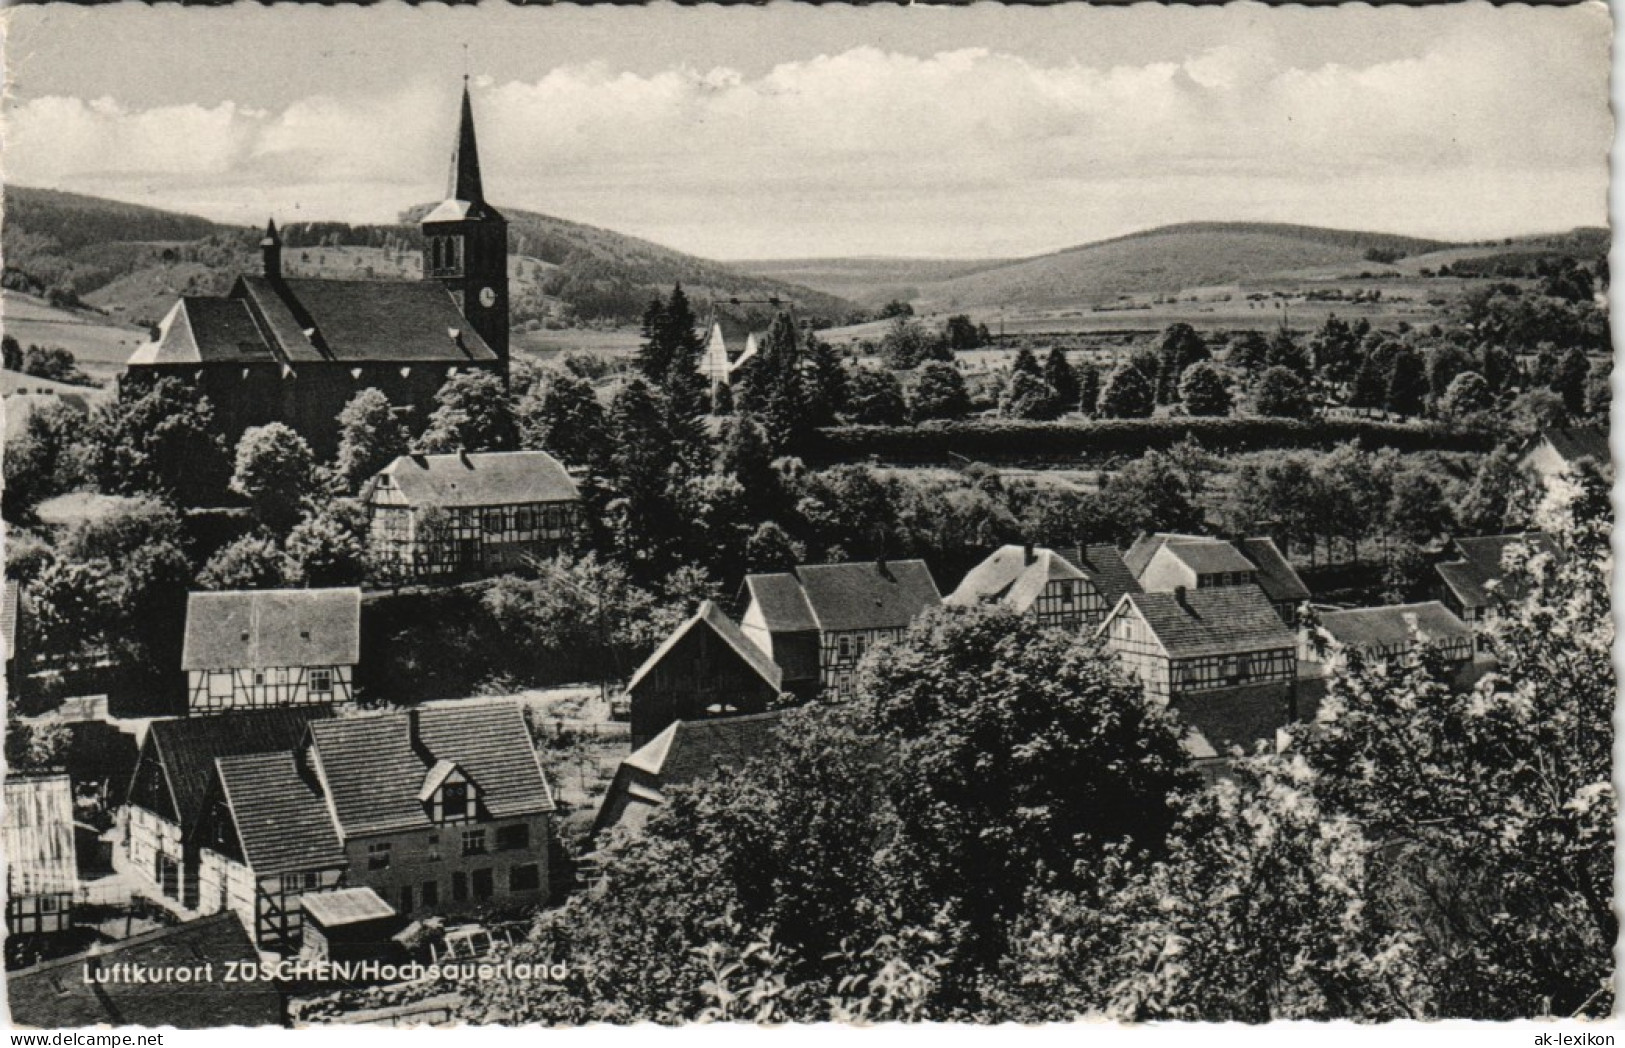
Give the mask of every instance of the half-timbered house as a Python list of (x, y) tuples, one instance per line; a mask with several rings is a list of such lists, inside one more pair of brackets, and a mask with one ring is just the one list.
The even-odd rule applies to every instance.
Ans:
[(738, 626), (712, 601), (704, 601), (697, 613), (674, 630), (637, 670), (627, 684), (633, 746), (642, 745), (673, 722), (764, 711), (778, 701), (783, 685), (781, 669), (759, 648), (748, 640)]
[(561, 463), (543, 451), (402, 455), (368, 482), (361, 496), (369, 515), (369, 545), (380, 570), (402, 581), (427, 581), (501, 574), (523, 565), (528, 558), (549, 558), (564, 549), (578, 533), (581, 523), (579, 490)]
[(1363, 659), (1395, 658), (1424, 651), (1432, 652), (1453, 668), (1472, 660), (1474, 648), (1472, 629), (1438, 600), (1410, 604), (1317, 612), (1318, 630), (1304, 629), (1300, 634), (1299, 665), (1304, 676), (1325, 676), (1342, 656)]
[(798, 566), (791, 572), (747, 576), (745, 583), (748, 605), (741, 624), (744, 634), (781, 667), (785, 689), (805, 697), (822, 688), (842, 698), (850, 694), (858, 663), (876, 643), (897, 639), (925, 610), (941, 605), (941, 596), (927, 566), (921, 560), (877, 561)]
[(1142, 591), (1116, 548), (1107, 544), (1056, 550), (1032, 546), (1005, 545), (971, 570), (944, 603), (968, 606), (983, 603), (997, 603), (1036, 617), (1042, 625), (1068, 629), (1093, 629), (1125, 593)]
[(331, 717), (331, 706), (295, 706), (231, 712), (217, 716), (156, 720), (149, 725), (138, 754), (121, 816), (129, 869), (148, 893), (188, 910), (199, 908), (199, 855), (193, 833), (202, 815), (209, 784), (218, 758), (290, 749), (300, 741), (310, 720)]
[(1193, 590), (1232, 586), (1256, 586), (1262, 590), (1286, 625), (1296, 624), (1298, 606), (1310, 597), (1310, 591), (1271, 537), (1252, 537), (1231, 541), (1214, 537), (1167, 533), (1144, 535), (1133, 544), (1123, 560), (1146, 592), (1171, 592), (1180, 587)]
[(361, 590), (352, 587), (328, 589), (196, 592), (189, 595), (182, 665), (188, 676), (188, 709), (193, 715), (280, 706), (320, 705), (350, 701), (354, 669), (359, 660)]
[(1438, 582), (1435, 594), (1445, 606), (1476, 632), (1497, 600), (1517, 599), (1523, 590), (1516, 584), (1508, 584), (1504, 564), (1507, 553), (1515, 547), (1527, 548), (1533, 555), (1556, 556), (1559, 552), (1558, 544), (1549, 536), (1539, 531), (1452, 539), (1443, 560), (1435, 565)]
[(1149, 592), (1125, 595), (1097, 631), (1129, 671), (1142, 682), (1149, 696), (1166, 702), (1206, 692), (1268, 684), (1291, 684), (1297, 676), (1297, 640), (1256, 586), (1228, 586), (1196, 590), (1179, 588), (1172, 592)]
[(3, 816), (0, 820), (0, 844), (3, 848), (7, 877), (6, 928), (10, 936), (27, 937), (54, 935), (68, 930), (78, 881), (71, 782), (66, 773), (10, 776), (5, 782)]
[(203, 813), (194, 835), (201, 857), (204, 902), (238, 911), (260, 948), (290, 954), (301, 947), (306, 895), (340, 888), (369, 887), (403, 917), (467, 912), (486, 906), (536, 904), (546, 901), (553, 798), (518, 704), (477, 702), (314, 722), (296, 747), (217, 761)]

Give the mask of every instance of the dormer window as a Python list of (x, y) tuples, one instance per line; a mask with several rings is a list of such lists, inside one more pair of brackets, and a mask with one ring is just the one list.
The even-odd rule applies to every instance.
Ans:
[(453, 762), (441, 760), (431, 768), (420, 791), (419, 800), (426, 805), (428, 816), (437, 823), (475, 820), (478, 816), (478, 790)]
[(449, 820), (465, 818), (469, 814), (468, 809), (469, 797), (466, 783), (446, 783), (441, 790), (441, 798), (442, 818)]

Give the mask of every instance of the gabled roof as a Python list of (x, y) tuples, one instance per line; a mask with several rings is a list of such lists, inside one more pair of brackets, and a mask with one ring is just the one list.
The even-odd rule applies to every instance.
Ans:
[(72, 892), (78, 885), (74, 832), (74, 817), (71, 784), (67, 774), (9, 777), (4, 783), (4, 809), (0, 829), (0, 846), (5, 857), (9, 896), (16, 896)]
[[(1528, 545), (1537, 552), (1555, 556), (1560, 552), (1557, 543), (1541, 531), (1454, 539), (1452, 545), (1460, 555), (1460, 559), (1435, 565), (1435, 570), (1462, 606), (1472, 608), (1483, 607), (1491, 604), (1490, 586), (1501, 583), (1504, 573), (1502, 565), (1506, 552), (1515, 545)], [(1503, 590), (1502, 595), (1515, 600), (1519, 592)]]
[(453, 364), (496, 361), (497, 356), (461, 312), (447, 287), (437, 281), (362, 281), (242, 275), (228, 297), (244, 301), (278, 357), (289, 363), (332, 361), (346, 363)]
[(247, 864), (257, 877), (346, 865), (347, 859), (319, 785), (311, 771), (300, 768), (296, 751), (281, 751), (223, 757), (217, 760), (217, 772)]
[(1539, 437), (1549, 443), (1560, 458), (1571, 465), (1582, 458), (1589, 457), (1606, 466), (1610, 461), (1609, 433), (1607, 427), (1579, 427), (1573, 428), (1545, 430)]
[(944, 603), (967, 606), (986, 600), (997, 600), (1019, 611), (1025, 611), (1035, 602), (1050, 582), (1057, 580), (1081, 580), (1086, 577), (1064, 557), (1047, 548), (1006, 545), (997, 550), (970, 571)]
[[(278, 1025), (285, 1020), (281, 995), (275, 985), (266, 981), (227, 982), (220, 976), (230, 963), (258, 964), (259, 956), (235, 912), (228, 911), (99, 946), (93, 950), (7, 973), (8, 1000), (14, 1023), (41, 1029), (75, 1029), (101, 1025), (216, 1029), (220, 1027)], [(194, 968), (203, 963), (213, 963), (216, 979), (182, 983), (85, 982), (86, 964), (97, 963), (103, 968), (121, 964), (133, 970), (157, 971), (172, 967)]]
[[(812, 629), (823, 631), (845, 631), (907, 628), (920, 613), (941, 603), (941, 597), (926, 565), (921, 560), (880, 561), (798, 566), (793, 573), (747, 576), (747, 585), (754, 599), (765, 593), (769, 597), (760, 607), (770, 632), (791, 632)], [(801, 600), (796, 601), (795, 590), (800, 590)], [(763, 578), (775, 580), (762, 585)]]
[(1401, 648), (1409, 647), (1413, 634), (1424, 645), (1471, 639), (1472, 630), (1440, 602), (1431, 602), (1323, 612), (1319, 614), (1320, 626), (1337, 643), (1354, 650)]
[(359, 660), (361, 593), (357, 587), (327, 589), (197, 592), (189, 594), (181, 667), (185, 670), (355, 665)]
[(152, 721), (143, 746), (152, 748), (168, 783), (181, 829), (189, 833), (200, 815), (216, 760), (222, 757), (293, 749), (304, 735), (308, 724), (331, 716), (331, 708), (324, 706), (302, 706), (231, 712), (217, 715)]
[(1088, 578), (1103, 595), (1109, 604), (1115, 604), (1124, 594), (1142, 592), (1142, 588), (1127, 564), (1123, 555), (1115, 546), (1108, 544), (1090, 544), (1085, 546), (1063, 547), (1055, 550)]
[(676, 721), (625, 759), (624, 763), (659, 779), (663, 787), (691, 782), (713, 773), (718, 769), (735, 767), (769, 752), (773, 743), (773, 736), (784, 712), (777, 710), (738, 716)]
[[(382, 470), (411, 506), (461, 507), (578, 501), (580, 492), (561, 462), (542, 450), (400, 456)], [(366, 497), (370, 497), (377, 487), (370, 484)]]
[(481, 803), (495, 819), (553, 811), (554, 803), (518, 703), (469, 702), (445, 707), (426, 707), (404, 712), (330, 720), (312, 724), (309, 734), (342, 838), (432, 826), (418, 793), (430, 769), (442, 760), (453, 762), (479, 787)]
[(1258, 583), (1272, 602), (1300, 602), (1310, 598), (1311, 592), (1271, 538), (1265, 536), (1240, 539), (1236, 544), (1241, 551), (1256, 567)]
[(694, 629), (702, 628), (709, 629), (734, 651), (768, 686), (776, 691), (782, 689), (782, 670), (770, 657), (747, 638), (740, 629), (713, 601), (703, 601), (697, 613), (673, 631), (633, 674), (627, 686), (629, 690), (634, 689), (671, 651), (685, 637)]
[(1225, 540), (1213, 538), (1189, 539), (1175, 536), (1165, 543), (1164, 548), (1199, 575), (1257, 571), (1255, 565), (1245, 557), (1235, 545)]
[(1184, 590), (1183, 594), (1168, 592), (1128, 594), (1115, 614), (1124, 612), (1124, 605), (1137, 610), (1172, 659), (1295, 648), (1296, 637), (1285, 625), (1261, 590), (1253, 585)]
[(1141, 535), (1134, 540), (1124, 557), (1125, 563), (1136, 579), (1142, 575), (1156, 553), (1171, 539), (1179, 539), (1201, 541), (1208, 537), (1176, 533), (1152, 533)]
[(240, 299), (218, 296), (182, 296), (160, 324), (158, 340), (141, 347), (131, 359), (131, 363), (157, 363), (238, 362), (248, 364), (276, 363), (277, 359), (267, 335), (255, 319), (247, 303)]

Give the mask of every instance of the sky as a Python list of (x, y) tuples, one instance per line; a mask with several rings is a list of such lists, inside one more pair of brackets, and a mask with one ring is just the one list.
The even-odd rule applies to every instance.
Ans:
[(675, 7), (241, 6), (198, 8), (128, 3), (101, 6), (35, 5), (0, 10), (5, 25), (4, 176), (9, 182), (88, 193), (245, 224), (277, 220), (393, 221), (403, 208), (442, 197), (463, 72), (470, 74), (488, 197), (495, 203), (597, 225), (720, 259), (847, 256), (1006, 257), (1044, 252), (1177, 221), (1280, 221), (1464, 240), (1607, 224), (1610, 17), (1601, 3), (1559, 9), (1456, 4), (1421, 7), (998, 7)]

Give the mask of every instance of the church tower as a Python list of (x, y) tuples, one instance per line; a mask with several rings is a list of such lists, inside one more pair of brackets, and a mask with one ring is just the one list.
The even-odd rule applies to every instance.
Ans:
[(499, 356), (505, 374), (509, 355), (509, 290), (507, 272), (507, 224), (505, 218), (486, 202), (483, 191), (469, 89), (465, 77), (459, 132), (451, 163), (447, 198), (423, 218), (424, 250), (423, 271), (425, 279), (438, 280), (450, 290), (472, 327)]

